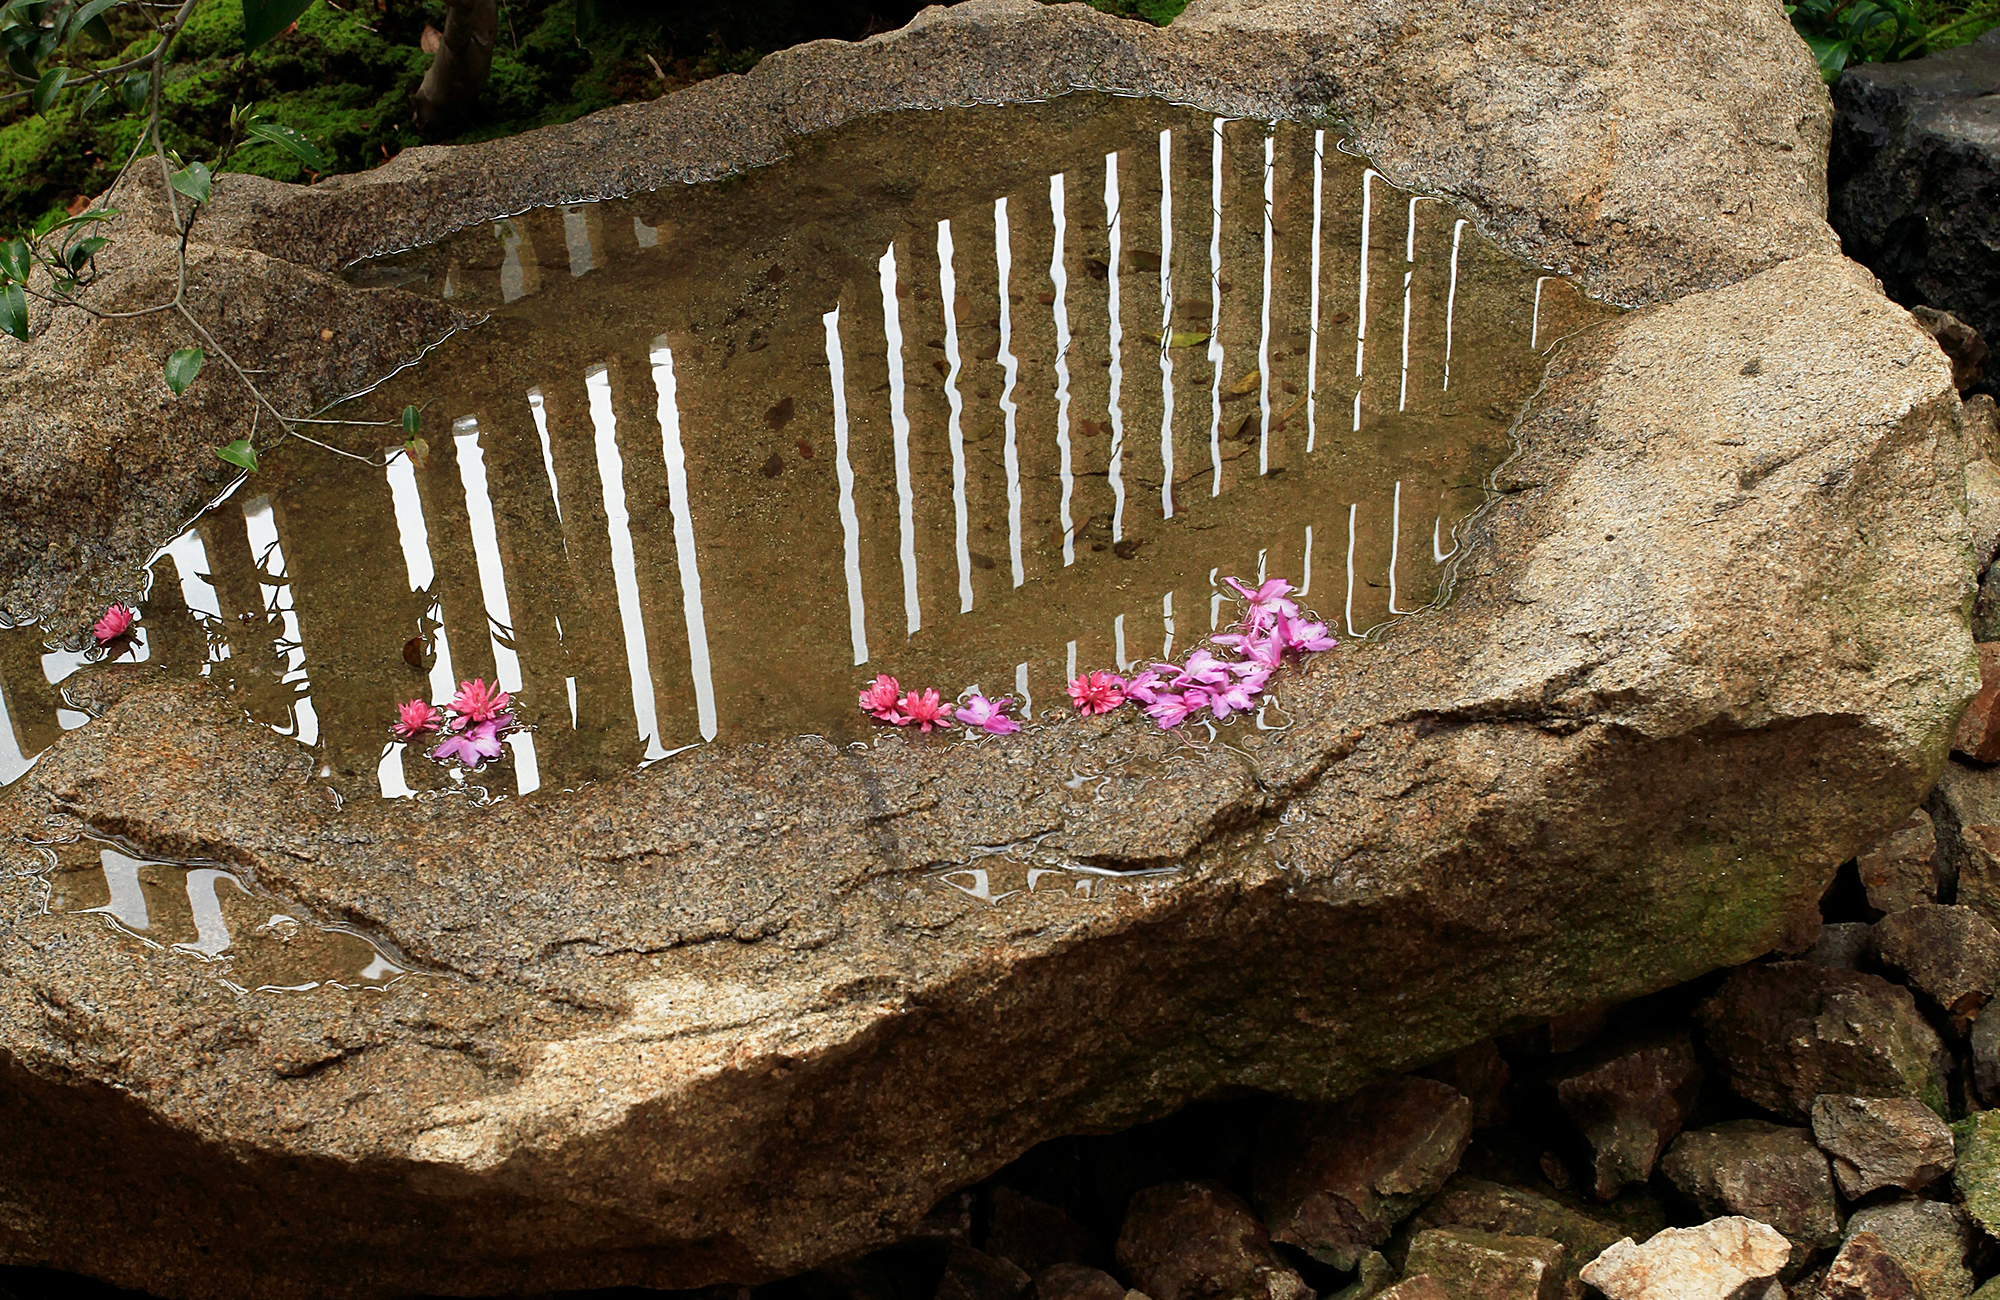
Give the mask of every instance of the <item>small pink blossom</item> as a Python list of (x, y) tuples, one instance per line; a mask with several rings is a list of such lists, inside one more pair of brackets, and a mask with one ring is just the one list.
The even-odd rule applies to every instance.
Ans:
[(1266, 581), (1253, 590), (1234, 577), (1227, 577), (1223, 580), (1245, 599), (1247, 606), (1244, 619), (1245, 625), (1253, 630), (1262, 629), (1276, 616), (1296, 618), (1299, 612), (1297, 605), (1286, 597), (1293, 589), (1289, 582), (1275, 578)]
[(400, 740), (409, 741), (424, 733), (439, 730), (442, 724), (442, 713), (432, 705), (420, 699), (413, 699), (402, 704), (399, 709), (399, 719), (390, 729)]
[(501, 715), (511, 704), (510, 694), (495, 687), (488, 687), (482, 678), (462, 682), (450, 706), (455, 715), (452, 725), (455, 730), (463, 730), (469, 725), (487, 722)]
[(1069, 695), (1079, 712), (1086, 715), (1107, 713), (1125, 702), (1125, 680), (1105, 670), (1085, 674), (1069, 682), (1067, 689)]
[(916, 690), (910, 690), (899, 703), (899, 711), (907, 720), (897, 725), (917, 724), (922, 732), (928, 733), (934, 726), (940, 729), (948, 728), (951, 724), (949, 706), (942, 701), (936, 688), (928, 688), (920, 696)]
[(93, 636), (99, 645), (106, 645), (127, 633), (133, 625), (136, 615), (134, 610), (122, 604), (112, 604), (92, 627)]
[(1170, 684), (1178, 689), (1193, 685), (1208, 687), (1219, 686), (1228, 681), (1230, 676), (1228, 664), (1218, 659), (1205, 649), (1196, 649)]
[(1158, 692), (1153, 703), (1145, 711), (1163, 730), (1177, 727), (1209, 704), (1210, 693), (1202, 687), (1191, 686), (1179, 692), (1167, 691)]
[(502, 746), (499, 734), (504, 727), (513, 725), (511, 716), (503, 714), (475, 724), (463, 732), (450, 734), (432, 752), (432, 758), (439, 762), (454, 758), (468, 768), (476, 768), (485, 761), (499, 756)]
[[(1239, 676), (1258, 671), (1274, 671), (1281, 663), (1288, 644), (1275, 628), (1269, 633), (1248, 632), (1237, 634), (1226, 634), (1212, 638), (1218, 643), (1234, 649), (1243, 656), (1243, 661), (1229, 665), (1231, 671)], [(1280, 617), (1276, 626), (1283, 627), (1286, 621)]]
[(956, 711), (957, 720), (969, 727), (976, 727), (990, 734), (1008, 734), (1019, 731), (1019, 722), (1004, 715), (1015, 704), (1010, 696), (993, 701), (975, 692)]
[(900, 710), (900, 686), (893, 676), (884, 674), (877, 676), (868, 689), (859, 695), (859, 705), (861, 710), (882, 721), (897, 725), (907, 725), (909, 718)]
[(1217, 720), (1226, 720), (1233, 712), (1247, 711), (1255, 707), (1255, 696), (1262, 692), (1267, 676), (1260, 671), (1212, 693), (1210, 699), (1210, 707)]
[[(1144, 704), (1151, 704), (1160, 693), (1166, 689), (1165, 680), (1158, 668), (1144, 670), (1130, 679), (1123, 688), (1126, 698)], [(1168, 671), (1178, 671), (1171, 665), (1165, 665)]]
[(1304, 621), (1289, 617), (1283, 617), (1278, 620), (1273, 629), (1273, 637), (1282, 639), (1287, 650), (1302, 653), (1320, 652), (1334, 648), (1338, 644), (1325, 623), (1316, 621)]

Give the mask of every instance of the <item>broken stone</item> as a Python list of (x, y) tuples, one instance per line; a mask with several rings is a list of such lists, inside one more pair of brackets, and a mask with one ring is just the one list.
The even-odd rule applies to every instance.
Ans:
[(1270, 1236), (1246, 1204), (1217, 1183), (1189, 1182), (1155, 1186), (1133, 1195), (1116, 1244), (1116, 1261), (1146, 1295), (1156, 1300), (1313, 1300), (1313, 1290), (1273, 1252)]
[(1397, 1268), (1379, 1252), (1370, 1252), (1362, 1258), (1354, 1281), (1339, 1291), (1333, 1293), (1325, 1300), (1370, 1300), (1396, 1280)]
[[(1976, 646), (1981, 677), (1981, 687), (1962, 715), (1953, 742), (1953, 752), (1982, 763), (2000, 762), (2000, 721), (1994, 717), (1996, 704), (2000, 704), (2000, 643), (1980, 642)], [(1983, 460), (1968, 466), (1968, 485), (1976, 477), (1983, 481), (1992, 477), (1995, 495), (2000, 498), (2000, 469)], [(1981, 519), (1975, 523), (1975, 527), (1985, 527), (1988, 521)], [(1983, 470), (1978, 476), (1971, 473), (1975, 468)]]
[(1959, 1034), (1964, 1034), (2000, 983), (2000, 929), (1969, 907), (1924, 904), (1885, 917), (1874, 926), (1875, 953), (1888, 974), (1916, 988), (1944, 1013)]
[(1941, 861), (1941, 876), (1955, 881), (1955, 902), (1975, 909), (1990, 922), (2000, 925), (2000, 769), (1974, 767), (1952, 760), (1942, 772), (1929, 805), (1935, 823)]
[(1857, 856), (1857, 868), (1871, 907), (1883, 912), (1896, 912), (1915, 905), (1935, 901), (1937, 894), (1937, 847), (1935, 833), (1929, 815), (1920, 807), (1895, 831)]
[(1792, 1251), (1789, 1242), (1773, 1228), (1743, 1216), (1728, 1216), (1688, 1229), (1666, 1228), (1640, 1246), (1627, 1237), (1612, 1246), (1583, 1268), (1580, 1278), (1612, 1300), (1734, 1300), (1753, 1293), (1756, 1286), (1776, 1282)]
[(1916, 1097), (1940, 1111), (1945, 1109), (1950, 1062), (1943, 1043), (1919, 1011), (1909, 991), (1871, 974), (1822, 968), (1801, 961), (1742, 966), (1696, 1011), (1709, 1045), (1721, 1063), (1731, 1087), (1742, 1097), (1790, 1119), (1808, 1121), (1814, 1098), (1821, 1094)]
[(1845, 1231), (1849, 1239), (1864, 1232), (1876, 1235), (1885, 1251), (1892, 1256), (1913, 1281), (1924, 1300), (1963, 1300), (1972, 1290), (1972, 1275), (1965, 1261), (1976, 1239), (1972, 1221), (1960, 1207), (1939, 1201), (1915, 1200), (1885, 1204), (1856, 1211), (1850, 1218)]
[(1970, 457), (2000, 461), (2000, 406), (1991, 394), (1979, 393), (1964, 397), (1961, 409), (1961, 421), (1964, 429)]
[(2000, 1103), (2000, 1005), (1990, 1001), (1970, 1031), (1968, 1045), (1970, 1050), (1974, 1089), (1980, 1104), (1990, 1107)]
[(1648, 1179), (1659, 1156), (1680, 1129), (1699, 1092), (1702, 1075), (1690, 1037), (1680, 1033), (1599, 1049), (1582, 1060), (1561, 1065), (1550, 1075), (1558, 1100), (1593, 1149), (1594, 1194), (1608, 1200), (1627, 1184)]
[(1820, 1148), (1828, 1154), (1842, 1193), (1852, 1201), (1884, 1186), (1919, 1191), (1953, 1170), (1953, 1131), (1928, 1106), (1912, 1099), (1824, 1095), (1816, 1099), (1812, 1111), (1812, 1133)]
[(1856, 970), (1872, 955), (1872, 926), (1864, 922), (1840, 922), (1824, 924), (1814, 945), (1800, 956), (1800, 960), (1831, 969)]
[(1950, 312), (1919, 304), (1911, 309), (1911, 314), (1926, 331), (1931, 334), (1951, 363), (1953, 385), (1962, 393), (1968, 392), (1983, 380), (1990, 349), (1980, 332)]
[(1010, 1187), (1001, 1184), (992, 1190), (990, 1224), (984, 1246), (987, 1253), (1010, 1260), (1026, 1271), (1037, 1276), (1055, 1264), (1089, 1264), (1100, 1260), (1103, 1254), (1094, 1234), (1061, 1209), (1030, 1197)]
[(1060, 1263), (1041, 1270), (1034, 1277), (1034, 1300), (1125, 1300), (1127, 1289), (1114, 1278), (1101, 1270), (1080, 1264)]
[(1472, 1104), (1445, 1083), (1406, 1075), (1377, 1083), (1339, 1104), (1281, 1103), (1274, 1107), (1260, 1132), (1253, 1174), (1254, 1198), (1275, 1240), (1294, 1245), (1335, 1268), (1350, 1270), (1364, 1253), (1387, 1239), (1394, 1226), (1436, 1192), (1455, 1170), (1472, 1134)]
[(1874, 1233), (1863, 1231), (1848, 1238), (1820, 1281), (1816, 1291), (1818, 1300), (1922, 1300), (1912, 1279)]
[(1568, 1269), (1567, 1250), (1554, 1240), (1487, 1233), (1454, 1228), (1420, 1231), (1411, 1240), (1406, 1269), (1417, 1274), (1427, 1274), (1437, 1279), (1456, 1300), (1562, 1300)]
[(1460, 1174), (1454, 1177), (1410, 1222), (1414, 1230), (1455, 1227), (1511, 1236), (1552, 1239), (1565, 1245), (1572, 1274), (1586, 1261), (1595, 1257), (1630, 1231), (1607, 1214), (1592, 1212), (1531, 1189), (1497, 1183)]
[(1463, 1050), (1420, 1072), (1421, 1076), (1445, 1083), (1466, 1097), (1473, 1105), (1473, 1125), (1476, 1130), (1506, 1123), (1510, 1113), (1508, 1091), (1511, 1080), (1511, 1068), (1494, 1040), (1488, 1039)]
[(1679, 1135), (1660, 1164), (1666, 1178), (1707, 1216), (1743, 1216), (1773, 1226), (1792, 1242), (1799, 1261), (1840, 1241), (1841, 1220), (1828, 1161), (1806, 1129), (1753, 1120), (1735, 1120)]
[(2000, 1111), (1983, 1111), (1968, 1117), (1950, 1129), (1955, 1144), (1956, 1166), (1954, 1181), (1965, 1209), (1975, 1221), (1991, 1235), (2000, 1236)]
[(1463, 1300), (1463, 1298), (1450, 1290), (1435, 1276), (1428, 1274), (1420, 1274), (1407, 1278), (1385, 1291), (1377, 1293), (1377, 1300)]
[(1029, 1274), (1009, 1260), (999, 1258), (955, 1242), (947, 1248), (945, 1266), (935, 1292), (936, 1300), (1019, 1300), (1033, 1284)]

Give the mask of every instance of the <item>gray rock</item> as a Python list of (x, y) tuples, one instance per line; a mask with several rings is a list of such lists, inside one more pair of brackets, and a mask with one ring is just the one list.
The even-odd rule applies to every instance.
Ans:
[(1973, 1278), (1966, 1259), (1976, 1239), (1976, 1229), (1962, 1208), (1940, 1201), (1917, 1200), (1897, 1202), (1858, 1210), (1850, 1217), (1845, 1231), (1848, 1238), (1871, 1232), (1914, 1282), (1923, 1300), (1963, 1300), (1971, 1293)]
[(1863, 1231), (1848, 1238), (1820, 1281), (1815, 1293), (1816, 1300), (1923, 1300), (1913, 1280), (1874, 1233)]
[(1859, 874), (1871, 907), (1884, 912), (1896, 912), (1921, 903), (1935, 902), (1938, 891), (1938, 859), (1936, 837), (1929, 815), (1922, 808), (1913, 811), (1905, 823), (1889, 836), (1857, 855)]
[(1273, 1252), (1268, 1234), (1246, 1205), (1218, 1184), (1181, 1182), (1142, 1190), (1131, 1199), (1118, 1239), (1115, 1253), (1120, 1267), (1152, 1300), (1313, 1300), (1314, 1292)]
[(1829, 218), (1849, 254), (1875, 270), (1891, 296), (1908, 305), (1923, 303), (1951, 312), (1989, 338), (2000, 337), (2000, 222), (1987, 198), (2000, 171), (2000, 112), (1993, 95), (2000, 90), (2000, 62), (1990, 44), (1977, 43), (1902, 63), (1859, 63), (1842, 74), (1833, 91), (1836, 112), (1829, 180)]
[(1873, 947), (1872, 926), (1865, 922), (1839, 922), (1824, 924), (1813, 946), (1800, 956), (1799, 960), (1831, 969), (1857, 970), (1872, 959)]
[(1624, 1185), (1648, 1178), (1659, 1155), (1678, 1132), (1699, 1093), (1702, 1075), (1690, 1036), (1676, 1033), (1612, 1045), (1554, 1066), (1549, 1077), (1561, 1105), (1593, 1151), (1594, 1194), (1609, 1200)]
[(1951, 1171), (1954, 1163), (1952, 1132), (1946, 1123), (1927, 1104), (1911, 1099), (1821, 1095), (1812, 1107), (1812, 1135), (1829, 1157), (1843, 1194), (1852, 1201), (1886, 1186), (1918, 1192)]
[(1961, 413), (1969, 454), (1974, 460), (1982, 458), (1992, 461), (2000, 461), (2000, 408), (1992, 395), (1982, 393), (1967, 396), (1963, 399)]
[(1448, 1085), (1416, 1076), (1403, 1076), (1378, 1083), (1336, 1106), (1284, 1102), (1274, 1106), (1259, 1134), (1253, 1176), (1253, 1197), (1274, 1239), (1300, 1248), (1338, 1269), (1351, 1269), (1363, 1254), (1387, 1239), (1394, 1226), (1436, 1192), (1454, 1172), (1472, 1133), (1472, 1103)]
[(1827, 1157), (1816, 1147), (1808, 1130), (1753, 1120), (1736, 1120), (1679, 1135), (1660, 1164), (1667, 1179), (1707, 1217), (1742, 1216), (1770, 1225), (1785, 1235), (1794, 1245), (1793, 1259), (1800, 1262), (1840, 1241), (1841, 1220)]
[(1629, 1237), (1612, 1246), (1583, 1268), (1581, 1279), (1611, 1300), (1739, 1300), (1777, 1283), (1792, 1247), (1775, 1229), (1747, 1218), (1732, 1216), (1712, 1220), (1695, 1228), (1663, 1230), (1638, 1246)]
[(1967, 513), (1977, 570), (1983, 573), (2000, 550), (2000, 466), (1989, 458), (1969, 462), (1966, 471)]
[(1738, 968), (1697, 1012), (1711, 1050), (1721, 1062), (1731, 1087), (1740, 1095), (1779, 1114), (1802, 1121), (1809, 1119), (1814, 1098), (1822, 1094), (1916, 1097), (1940, 1111), (1945, 1108), (1950, 1064), (1943, 1042), (1921, 1015), (1910, 992), (1875, 975), (1822, 968), (1797, 961)]
[(945, 1265), (935, 1292), (936, 1300), (1021, 1300), (1032, 1284), (1031, 1276), (1011, 1261), (995, 1257), (955, 1242), (947, 1248)]
[(2000, 984), (2000, 930), (1971, 907), (1923, 904), (1886, 916), (1874, 926), (1875, 954), (1887, 973), (1921, 992), (1958, 1034), (1964, 1034)]
[(1063, 1262), (1036, 1272), (1033, 1283), (1035, 1300), (1126, 1300), (1127, 1288), (1104, 1271), (1084, 1265)]
[(1406, 1268), (1411, 1274), (1433, 1276), (1455, 1300), (1563, 1300), (1569, 1267), (1566, 1248), (1552, 1240), (1452, 1229), (1434, 1229), (1419, 1232), (1411, 1239)]

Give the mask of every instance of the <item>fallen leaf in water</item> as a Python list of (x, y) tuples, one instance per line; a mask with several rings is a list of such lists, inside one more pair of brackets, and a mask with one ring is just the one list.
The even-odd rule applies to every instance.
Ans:
[(1112, 550), (1117, 557), (1123, 559), (1131, 559), (1145, 543), (1143, 539), (1131, 538), (1126, 538), (1114, 544)]
[(800, 456), (805, 459), (813, 459), (813, 451), (809, 442), (802, 438), (797, 441), (796, 445)]
[(781, 454), (773, 452), (761, 467), (761, 473), (768, 478), (775, 478), (782, 474), (785, 466), (784, 460)]
[(1103, 280), (1107, 278), (1109, 267), (1107, 263), (1101, 260), (1093, 258), (1085, 258), (1084, 263), (1085, 269), (1092, 279)]
[(1261, 376), (1261, 371), (1253, 369), (1229, 387), (1229, 392), (1235, 395), (1246, 395), (1257, 387)]
[(1046, 292), (1037, 295), (1037, 301), (1043, 305), (1052, 305), (1055, 301), (1055, 296), (1053, 292)]
[(795, 403), (792, 397), (786, 395), (768, 409), (764, 417), (767, 426), (774, 431), (782, 429), (793, 418)]
[(1146, 272), (1158, 272), (1161, 268), (1161, 257), (1155, 252), (1140, 250), (1132, 250), (1129, 255), (1133, 265), (1136, 269)]
[(995, 562), (992, 557), (976, 552), (968, 552), (968, 557), (974, 566), (983, 570), (989, 570), (995, 568)]

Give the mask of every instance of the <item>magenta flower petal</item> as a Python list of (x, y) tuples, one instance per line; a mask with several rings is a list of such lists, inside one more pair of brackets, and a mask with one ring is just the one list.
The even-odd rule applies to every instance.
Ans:
[(442, 714), (436, 707), (420, 699), (413, 699), (402, 704), (399, 708), (399, 717), (390, 730), (401, 740), (409, 741), (424, 733), (439, 730), (442, 724)]
[(942, 701), (937, 690), (928, 687), (921, 695), (915, 690), (908, 691), (899, 705), (899, 711), (907, 720), (897, 725), (918, 725), (921, 731), (927, 733), (934, 728), (944, 729), (951, 726), (949, 706)]
[(433, 760), (455, 759), (468, 768), (476, 768), (486, 760), (498, 757), (502, 749), (497, 719), (491, 719), (475, 724), (463, 732), (449, 733), (432, 753)]
[(859, 695), (859, 705), (861, 710), (880, 720), (896, 725), (904, 725), (907, 721), (900, 709), (900, 687), (894, 677), (885, 674), (877, 676), (869, 688)]
[(93, 625), (92, 634), (99, 645), (105, 645), (130, 631), (136, 616), (135, 611), (122, 604), (112, 604)]
[(1106, 713), (1120, 706), (1125, 700), (1125, 681), (1115, 674), (1101, 670), (1079, 676), (1068, 684), (1068, 693), (1078, 711), (1086, 715)]
[(1151, 704), (1160, 693), (1166, 689), (1165, 681), (1160, 672), (1155, 669), (1146, 669), (1133, 677), (1125, 684), (1124, 693), (1127, 698), (1143, 704)]
[(460, 731), (471, 725), (489, 721), (505, 711), (511, 704), (511, 696), (496, 686), (490, 688), (481, 678), (462, 682), (450, 705), (455, 717), (452, 726)]
[(996, 702), (974, 692), (957, 710), (955, 715), (959, 721), (969, 727), (976, 727), (990, 734), (1010, 734), (1019, 730), (1020, 722), (1005, 716), (1005, 712), (1013, 707), (1012, 697), (1003, 697)]

